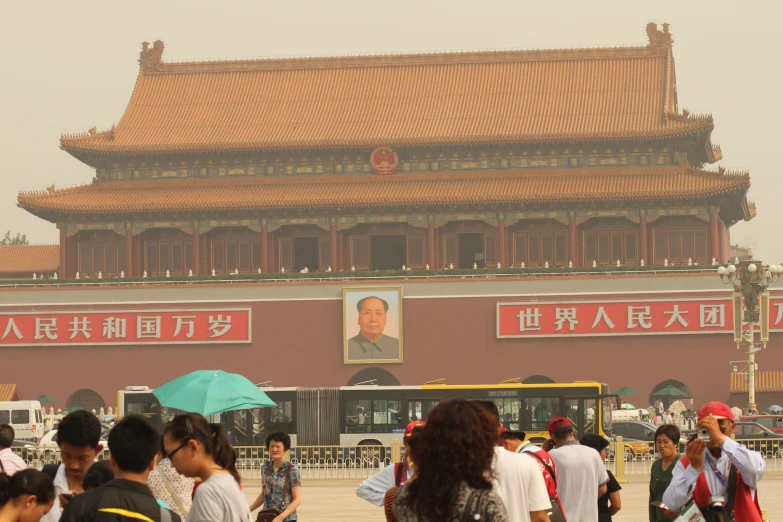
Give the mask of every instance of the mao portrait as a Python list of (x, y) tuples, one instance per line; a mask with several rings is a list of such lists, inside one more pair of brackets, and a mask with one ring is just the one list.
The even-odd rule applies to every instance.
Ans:
[(402, 363), (402, 290), (398, 287), (383, 287), (379, 288), (367, 288), (343, 289), (344, 317), (344, 364), (370, 363)]

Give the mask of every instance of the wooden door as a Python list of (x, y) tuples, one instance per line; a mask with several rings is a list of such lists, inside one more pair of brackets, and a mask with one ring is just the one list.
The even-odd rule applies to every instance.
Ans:
[(352, 266), (357, 270), (370, 270), (371, 263), (370, 246), (370, 240), (369, 236), (351, 236), (351, 260)]
[[(319, 265), (319, 271), (326, 271), (330, 266), (331, 261), (330, 258), (330, 238), (319, 238), (318, 241)], [(337, 271), (337, 267), (330, 267), (333, 271)]]
[(498, 239), (497, 234), (484, 234), (484, 268), (496, 268), (498, 261)]
[(445, 233), (442, 235), (443, 239), (443, 266), (447, 268), (451, 263), (454, 268), (459, 268), (459, 254), (457, 234), (451, 233)]
[(426, 262), (426, 245), (425, 236), (423, 235), (416, 235), (406, 236), (406, 265), (413, 270), (424, 269)]
[(294, 268), (294, 259), (293, 238), (281, 238), (279, 241), (279, 264), (282, 270), (283, 268), (287, 272), (293, 272)]

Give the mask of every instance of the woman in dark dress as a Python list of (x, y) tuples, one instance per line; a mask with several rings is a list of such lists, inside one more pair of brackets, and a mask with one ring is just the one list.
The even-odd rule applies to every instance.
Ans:
[[(607, 492), (598, 499), (598, 506), (599, 522), (612, 522), (612, 516), (618, 512), (621, 508), (621, 500), (619, 491), (622, 489), (612, 473), (613, 472), (607, 470), (609, 481), (607, 484)], [(606, 461), (606, 452), (609, 442), (602, 436), (589, 434), (582, 437), (580, 441), (581, 445), (587, 446), (592, 448), (599, 452), (602, 460)]]
[[(680, 431), (676, 425), (662, 425), (656, 430), (655, 437), (656, 452), (661, 456), (652, 464), (649, 502), (661, 501), (664, 493), (672, 480), (673, 470), (680, 457), (679, 451)], [(677, 516), (675, 512), (650, 505), (649, 510), (649, 522), (661, 522), (668, 521)]]

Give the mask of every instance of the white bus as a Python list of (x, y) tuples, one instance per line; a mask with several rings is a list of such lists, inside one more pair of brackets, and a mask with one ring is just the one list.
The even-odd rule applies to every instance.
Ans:
[(29, 441), (37, 443), (43, 436), (45, 432), (44, 420), (45, 416), (44, 412), (39, 401), (33, 400), (21, 401), (4, 401), (0, 402), (0, 424), (7, 424), (14, 428), (16, 440), (20, 440)]

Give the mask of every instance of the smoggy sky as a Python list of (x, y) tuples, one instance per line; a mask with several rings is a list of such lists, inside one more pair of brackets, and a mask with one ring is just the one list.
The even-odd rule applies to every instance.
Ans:
[(645, 26), (650, 21), (670, 23), (674, 40), (679, 106), (695, 113), (712, 113), (716, 122), (712, 140), (721, 146), (725, 157), (719, 164), (729, 169), (748, 169), (753, 183), (748, 196), (758, 204), (758, 217), (730, 228), (732, 242), (755, 246), (757, 257), (773, 263), (783, 263), (783, 245), (776, 235), (783, 214), (774, 157), (783, 146), (780, 142), (783, 107), (780, 98), (783, 63), (780, 34), (781, 3), (743, 4), (725, 1), (589, 2), (467, 1), (398, 0), (394, 2), (324, 0), (217, 2), (213, 1), (117, 2), (80, 1), (74, 2), (17, 2), (6, 4), (0, 24), (6, 48), (0, 85), (0, 157), (4, 165), (0, 177), (0, 229), (26, 233), (31, 243), (55, 243), (58, 237), (55, 226), (16, 207), (19, 190), (41, 189), (53, 183), (58, 187), (89, 183), (95, 172), (59, 149), (59, 136), (66, 132), (83, 132), (94, 126), (106, 130), (119, 121), (130, 97), (138, 71), (138, 56), (142, 41), (165, 40), (164, 61), (182, 61), (349, 54), (647, 45)]

